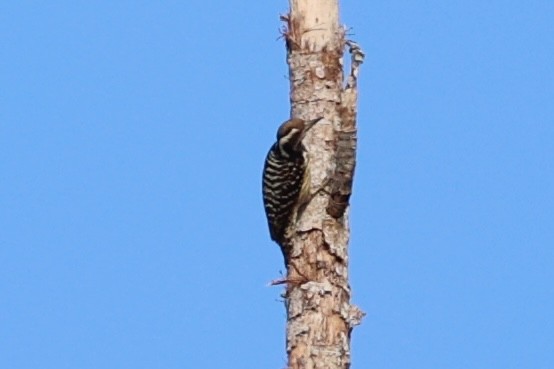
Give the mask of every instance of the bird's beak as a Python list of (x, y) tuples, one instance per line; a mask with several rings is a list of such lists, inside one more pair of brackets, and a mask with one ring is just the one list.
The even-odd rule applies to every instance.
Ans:
[(305, 124), (305, 128), (304, 132), (306, 132), (312, 128), (315, 124), (324, 119), (324, 117), (318, 117), (318, 118), (308, 121)]
[(302, 133), (301, 140), (305, 137), (307, 132), (317, 123), (322, 120), (323, 120), (324, 117), (318, 117), (318, 118), (311, 120), (305, 122), (305, 128)]

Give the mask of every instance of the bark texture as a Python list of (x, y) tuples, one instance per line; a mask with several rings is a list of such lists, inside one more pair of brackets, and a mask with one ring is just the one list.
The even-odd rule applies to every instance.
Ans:
[[(298, 213), (289, 233), (291, 251), (287, 261), (287, 288), (285, 297), (287, 313), (287, 341), (288, 367), (294, 369), (331, 368), (350, 368), (350, 339), (352, 328), (360, 323), (364, 314), (355, 306), (350, 303), (351, 292), (348, 280), (348, 248), (349, 236), (348, 203), (351, 192), (355, 165), (357, 84), (358, 69), (363, 60), (363, 53), (355, 43), (345, 40), (345, 31), (339, 22), (338, 0), (290, 0), (290, 13), (281, 17), (285, 23), (284, 36), (286, 42), (290, 81), (291, 116), (306, 119), (312, 119), (322, 116), (326, 119), (314, 127), (304, 141), (308, 154), (311, 177), (311, 191), (314, 196), (307, 206)], [(345, 84), (343, 69), (343, 53), (346, 46), (350, 49), (351, 67)]]

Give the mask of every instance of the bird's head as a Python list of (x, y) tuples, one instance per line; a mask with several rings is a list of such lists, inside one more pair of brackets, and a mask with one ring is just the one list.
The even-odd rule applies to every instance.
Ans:
[(301, 151), (301, 143), (307, 132), (317, 123), (323, 119), (323, 116), (312, 120), (305, 120), (298, 118), (291, 119), (283, 123), (279, 128), (277, 132), (277, 141), (281, 152), (285, 154), (298, 153)]

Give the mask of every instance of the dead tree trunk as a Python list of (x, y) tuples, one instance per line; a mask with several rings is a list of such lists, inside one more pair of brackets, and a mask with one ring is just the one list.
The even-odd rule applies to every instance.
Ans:
[[(358, 70), (363, 59), (363, 53), (356, 44), (345, 39), (345, 29), (339, 23), (338, 0), (290, 0), (290, 13), (281, 17), (285, 23), (284, 36), (286, 42), (290, 81), (291, 116), (308, 120), (322, 116), (326, 119), (312, 129), (304, 141), (308, 154), (313, 198), (298, 215), (290, 238), (291, 252), (286, 261), (288, 282), (286, 291), (287, 327), (286, 345), (288, 357), (288, 367), (294, 369), (328, 368), (333, 369), (344, 369), (350, 367), (350, 336), (353, 327), (361, 322), (363, 314), (356, 306), (350, 304), (351, 293), (348, 280), (349, 202), (355, 165), (357, 84)], [(348, 47), (352, 62), (345, 83), (343, 69), (343, 50)]]

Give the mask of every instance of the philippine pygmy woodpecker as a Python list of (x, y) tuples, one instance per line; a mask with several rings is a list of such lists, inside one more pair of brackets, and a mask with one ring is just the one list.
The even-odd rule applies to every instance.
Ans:
[(286, 231), (292, 219), (293, 213), (302, 205), (309, 201), (310, 193), (310, 181), (307, 158), (305, 156), (305, 150), (302, 141), (308, 131), (318, 122), (324, 118), (320, 117), (316, 119), (307, 121), (296, 118), (284, 122), (277, 131), (277, 140), (271, 147), (267, 155), (263, 172), (263, 198), (271, 239), (282, 245)]

